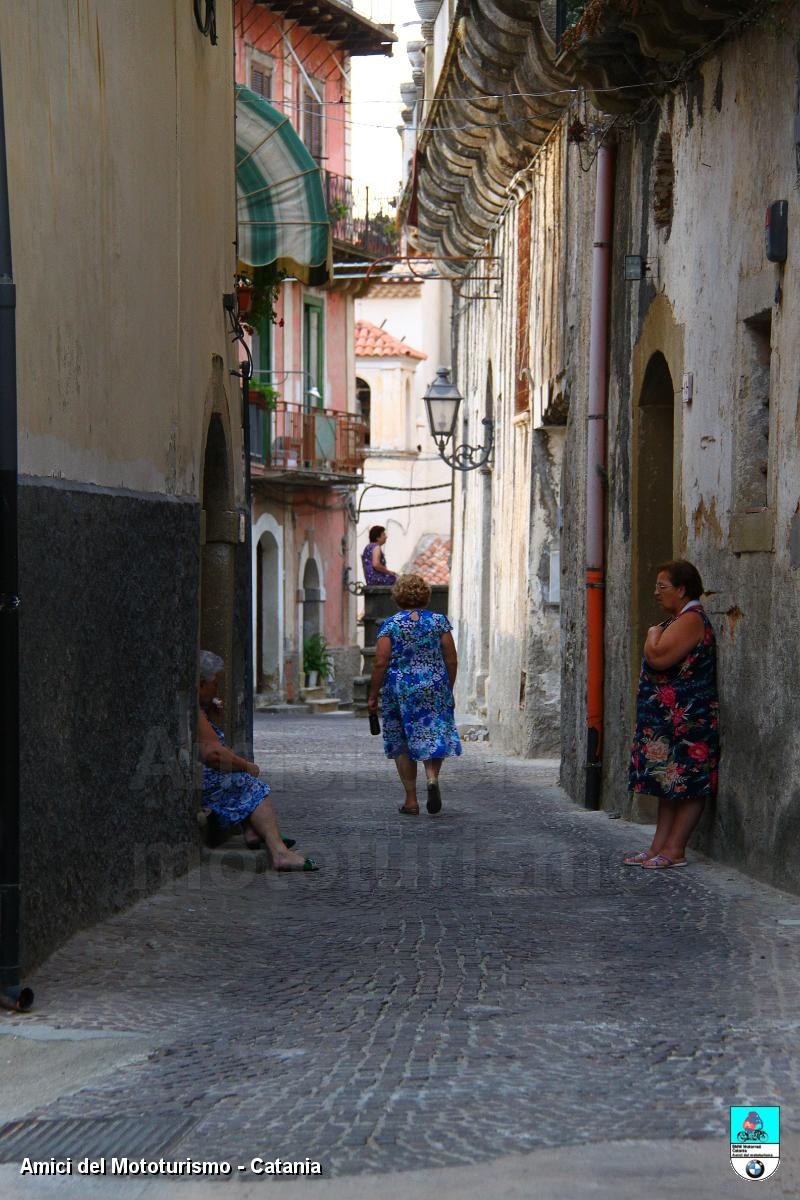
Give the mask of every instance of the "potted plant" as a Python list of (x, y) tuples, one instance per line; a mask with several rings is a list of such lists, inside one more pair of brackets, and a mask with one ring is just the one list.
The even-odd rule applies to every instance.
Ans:
[(318, 680), (326, 681), (330, 678), (333, 662), (327, 642), (321, 634), (317, 633), (305, 640), (303, 650), (303, 668), (306, 675), (307, 687), (312, 688), (317, 686)]
[(255, 403), (268, 411), (274, 411), (276, 407), (279, 394), (276, 388), (269, 384), (261, 383), (255, 380), (251, 380), (249, 384), (250, 403)]

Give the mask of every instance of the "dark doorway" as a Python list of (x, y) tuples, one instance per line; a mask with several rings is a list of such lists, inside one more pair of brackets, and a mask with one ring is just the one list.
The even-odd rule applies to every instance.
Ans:
[(655, 352), (648, 362), (635, 416), (636, 483), (634, 500), (633, 585), (633, 641), (632, 652), (634, 673), (638, 674), (646, 631), (659, 617), (653, 596), (657, 564), (673, 558), (674, 397), (674, 386), (666, 360), (661, 352)]

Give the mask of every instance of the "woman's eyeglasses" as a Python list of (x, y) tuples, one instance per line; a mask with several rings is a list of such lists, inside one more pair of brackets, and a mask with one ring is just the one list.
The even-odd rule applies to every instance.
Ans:
[(673, 590), (676, 585), (661, 583), (660, 582), (655, 584), (655, 590), (660, 592), (667, 590)]

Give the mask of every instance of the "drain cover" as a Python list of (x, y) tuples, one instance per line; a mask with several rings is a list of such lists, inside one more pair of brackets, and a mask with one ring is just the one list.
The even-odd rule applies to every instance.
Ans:
[(194, 1126), (197, 1118), (174, 1114), (123, 1116), (105, 1119), (78, 1118), (22, 1120), (0, 1126), (0, 1162), (18, 1162), (27, 1157), (36, 1160), (76, 1158), (124, 1157), (138, 1159), (155, 1157), (181, 1138)]

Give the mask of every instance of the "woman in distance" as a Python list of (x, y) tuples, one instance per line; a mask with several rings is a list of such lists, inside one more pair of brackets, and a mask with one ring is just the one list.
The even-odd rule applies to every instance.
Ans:
[(313, 859), (305, 858), (289, 849), (280, 836), (277, 820), (269, 795), (269, 785), (259, 779), (260, 769), (256, 764), (238, 756), (225, 745), (222, 729), (214, 723), (219, 717), (215, 703), (219, 679), (225, 662), (211, 651), (201, 651), (199, 665), (199, 701), (198, 734), (200, 758), (203, 764), (203, 806), (213, 813), (219, 825), (224, 828), (243, 823), (247, 845), (258, 846), (264, 841), (271, 855), (273, 868), (279, 871), (318, 871)]
[(448, 618), (427, 609), (431, 587), (417, 574), (400, 575), (392, 592), (400, 611), (383, 622), (378, 631), (368, 704), (370, 714), (377, 713), (379, 696), (382, 689), (384, 749), (386, 756), (394, 759), (405, 793), (405, 801), (398, 811), (404, 815), (418, 815), (419, 808), (416, 790), (417, 763), (423, 760), (427, 784), (427, 812), (432, 815), (441, 811), (442, 803), (438, 780), (443, 758), (461, 754), (461, 746), (455, 726), (453, 692), (457, 669), (457, 655)]
[(369, 535), (369, 541), (362, 553), (362, 562), (364, 570), (366, 585), (371, 586), (393, 586), (398, 577), (387, 568), (383, 547), (387, 540), (387, 534), (384, 526), (376, 525), (370, 528)]
[(650, 869), (662, 869), (685, 865), (685, 847), (701, 816), (706, 799), (716, 794), (719, 751), (715, 636), (710, 622), (700, 602), (704, 585), (696, 568), (686, 560), (674, 560), (659, 566), (654, 594), (666, 620), (650, 628), (646, 637), (637, 698), (636, 725), (629, 770), (629, 789), (659, 798), (656, 832), (649, 849), (625, 858), (624, 863)]

